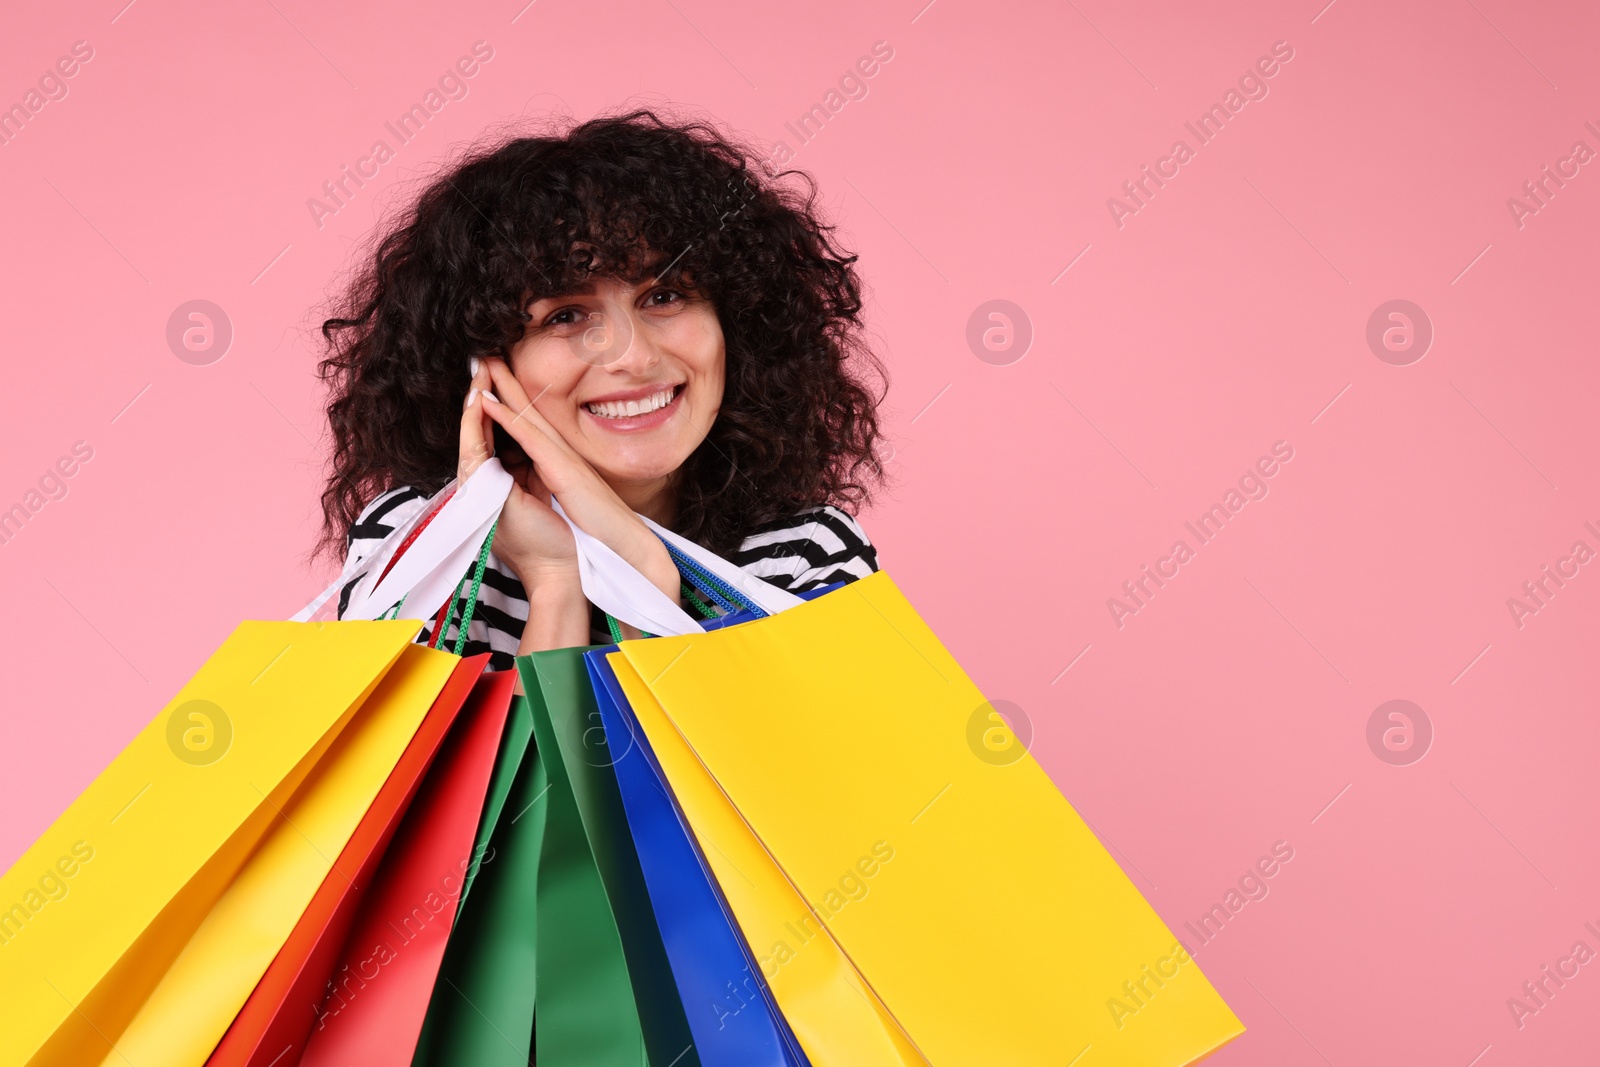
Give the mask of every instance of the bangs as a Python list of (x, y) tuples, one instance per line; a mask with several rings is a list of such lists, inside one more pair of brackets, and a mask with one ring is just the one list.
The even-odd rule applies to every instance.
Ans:
[(663, 183), (661, 169), (636, 153), (616, 160), (596, 153), (593, 146), (564, 143), (553, 147), (530, 168), (525, 187), (535, 190), (505, 212), (512, 238), (526, 254), (525, 289), (531, 300), (577, 292), (597, 278), (612, 278), (631, 285), (654, 279), (698, 290), (714, 289), (736, 247), (731, 230), (748, 213), (755, 194), (738, 164), (708, 154), (694, 183)]

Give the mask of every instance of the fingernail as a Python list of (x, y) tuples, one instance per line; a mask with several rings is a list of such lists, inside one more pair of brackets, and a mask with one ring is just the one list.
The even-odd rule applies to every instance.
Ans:
[(497, 404), (501, 403), (493, 393), (487, 390), (483, 390), (482, 393), (483, 397), (488, 401)]
[(470, 359), (470, 371), (471, 377), (475, 378), (478, 374), (480, 370), (481, 364), (479, 359), (475, 357)]
[(473, 405), (480, 390), (477, 388), (472, 388), (469, 392), (466, 402), (465, 407), (469, 408)]

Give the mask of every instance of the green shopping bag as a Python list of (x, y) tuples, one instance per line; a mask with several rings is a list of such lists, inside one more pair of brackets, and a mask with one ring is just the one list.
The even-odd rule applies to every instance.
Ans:
[[(519, 659), (528, 696), (515, 699), (478, 833), (475, 863), (466, 885), (413, 1061), (414, 1067), (509, 1067), (537, 1062), (551, 1067), (699, 1067), (637, 864), (603, 746), (587, 762), (575, 756), (599, 718), (579, 647)], [(629, 963), (634, 961), (641, 992), (637, 997)], [(576, 758), (562, 761), (564, 747)]]
[(548, 820), (539, 886), (540, 936), (537, 948), (539, 984), (536, 1060), (551, 1067), (649, 1063), (658, 1067), (698, 1067), (699, 1062), (635, 852), (583, 655), (590, 647), (536, 652), (517, 661), (528, 695), (535, 735), (549, 779)]
[(489, 855), (490, 839), (496, 827), (529, 746), (533, 730), (532, 717), (524, 697), (513, 697), (501, 746), (492, 775), (472, 854), (474, 861), (464, 875), (460, 903), (465, 902), (485, 856)]

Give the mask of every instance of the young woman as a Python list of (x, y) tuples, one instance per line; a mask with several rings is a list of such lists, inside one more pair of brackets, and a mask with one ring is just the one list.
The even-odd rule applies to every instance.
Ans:
[[(453, 476), (463, 479), (494, 454), (518, 482), (499, 519), (462, 652), (491, 652), (491, 669), (509, 669), (520, 652), (611, 641), (608, 620), (582, 596), (572, 532), (547, 502), (553, 494), (568, 515), (681, 603), (687, 594), (662, 543), (637, 516), (646, 515), (776, 585), (796, 592), (864, 576), (877, 568), (876, 552), (850, 513), (883, 478), (876, 410), (883, 369), (861, 340), (860, 289), (853, 263), (817, 216), (814, 187), (763, 174), (755, 154), (702, 123), (674, 123), (642, 111), (584, 123), (557, 135), (519, 138), (472, 155), (430, 185), (359, 271), (322, 329), (331, 351), (320, 369), (331, 387), (332, 468), (322, 496), (324, 550), (339, 544), (358, 562)], [(452, 607), (416, 638), (454, 648), (471, 583), (466, 575)]]

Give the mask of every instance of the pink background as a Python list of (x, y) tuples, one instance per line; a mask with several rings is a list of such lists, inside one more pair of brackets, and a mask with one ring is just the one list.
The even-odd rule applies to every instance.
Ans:
[[(583, 117), (630, 102), (695, 105), (761, 142), (774, 142), (880, 39), (895, 54), (794, 161), (814, 173), (870, 285), (870, 328), (894, 376), (887, 408), (898, 483), (864, 518), (886, 565), (985, 691), (1026, 710), (1040, 759), (1172, 927), (1197, 919), (1280, 840), (1295, 856), (1197, 957), (1250, 1029), (1216, 1064), (1567, 1064), (1591, 1055), (1600, 1026), (1600, 964), (1590, 963), (1519, 1029), (1506, 1002), (1600, 924), (1596, 687), (1600, 566), (1591, 563), (1519, 627), (1506, 602), (1600, 523), (1593, 302), (1600, 164), (1590, 163), (1520, 229), (1506, 202), (1600, 123), (1593, 6), (1495, 1), (1300, 3), (833, 3), (764, 11), (710, 0), (352, 5), (109, 0), (0, 14), (0, 102), (16, 101), (78, 39), (95, 55), (0, 153), (6, 251), (0, 407), (0, 508), (19, 502), (78, 440), (94, 455), (0, 552), (0, 601), (9, 620), (0, 769), (0, 859), (9, 863), (146, 722), (242, 617), (288, 617), (329, 575), (306, 567), (322, 451), (313, 312), (361, 239), (449, 153), (493, 124), (555, 110)], [(494, 59), (321, 230), (305, 204), (480, 39)], [(1295, 451), (1254, 500), (1119, 629), (1106, 602), (1156, 560), (1277, 440)], [(1278, 40), (1294, 51), (1254, 100), (1119, 229), (1106, 201), (1157, 159)], [(180, 362), (164, 340), (168, 315), (191, 298), (217, 302), (236, 331), (229, 352), (206, 367)], [(1368, 716), (1391, 698), (1419, 704), (1436, 734), (1425, 758), (1404, 767), (1382, 762), (1366, 742)], [(1436, 335), (1424, 359), (1394, 367), (1367, 347), (1367, 317), (1397, 297), (1423, 307)], [(1020, 361), (992, 366), (967, 346), (968, 316), (994, 298), (1022, 307), (1035, 336)]]

